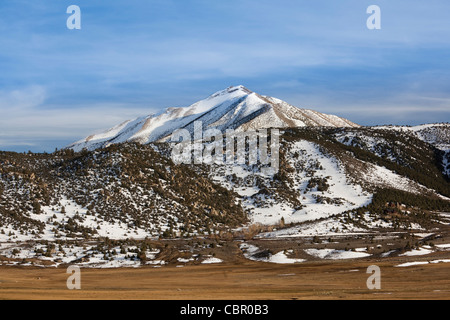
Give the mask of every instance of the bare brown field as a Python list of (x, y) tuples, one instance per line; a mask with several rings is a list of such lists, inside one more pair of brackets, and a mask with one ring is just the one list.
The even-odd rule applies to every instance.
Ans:
[[(450, 265), (446, 263), (429, 264), (403, 268), (395, 267), (392, 262), (359, 261), (342, 261), (340, 262), (316, 262), (286, 265), (281, 265), (258, 262), (246, 262), (238, 264), (229, 264), (186, 266), (182, 268), (171, 266), (159, 268), (144, 267), (140, 268), (98, 269), (81, 269), (81, 290), (68, 290), (66, 286), (68, 275), (65, 268), (5, 267), (0, 267), (0, 299), (64, 300), (89, 299), (122, 300), (265, 300), (320, 299), (368, 300), (377, 299), (387, 300), (402, 299), (450, 299)], [(381, 289), (369, 290), (366, 285), (367, 278), (371, 275), (366, 273), (367, 266), (377, 264), (381, 269)]]

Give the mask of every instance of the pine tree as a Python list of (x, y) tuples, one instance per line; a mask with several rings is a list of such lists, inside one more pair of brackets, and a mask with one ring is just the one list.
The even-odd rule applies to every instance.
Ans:
[(41, 206), (39, 202), (38, 201), (34, 201), (33, 204), (33, 212), (36, 214), (40, 214), (41, 212)]

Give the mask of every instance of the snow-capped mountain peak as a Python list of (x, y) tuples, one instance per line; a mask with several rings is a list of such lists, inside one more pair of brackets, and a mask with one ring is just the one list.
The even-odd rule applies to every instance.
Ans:
[(107, 146), (111, 144), (132, 141), (143, 143), (166, 141), (175, 130), (183, 128), (191, 130), (193, 121), (202, 121), (203, 128), (216, 128), (223, 132), (227, 129), (234, 129), (238, 131), (279, 127), (277, 128), (312, 126), (345, 127), (359, 127), (355, 123), (337, 116), (324, 114), (313, 110), (301, 109), (276, 98), (260, 95), (241, 85), (229, 87), (223, 90), (218, 91), (210, 96), (187, 107), (173, 108), (168, 108), (158, 114), (146, 116), (124, 122), (102, 133), (91, 135), (86, 138), (72, 144), (68, 148), (79, 151), (85, 148), (92, 150)]

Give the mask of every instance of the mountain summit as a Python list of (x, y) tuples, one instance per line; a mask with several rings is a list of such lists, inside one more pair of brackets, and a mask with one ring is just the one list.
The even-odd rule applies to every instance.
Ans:
[(151, 142), (166, 141), (176, 129), (191, 128), (194, 121), (202, 121), (204, 128), (216, 128), (223, 132), (227, 129), (234, 129), (238, 131), (253, 129), (299, 127), (309, 126), (314, 127), (318, 126), (329, 127), (358, 127), (360, 126), (346, 119), (333, 115), (324, 114), (313, 110), (298, 108), (276, 98), (260, 95), (240, 85), (231, 87), (217, 92), (210, 96), (187, 107), (169, 108), (158, 114), (154, 114), (126, 121), (102, 133), (91, 135), (66, 147), (78, 151), (84, 148), (92, 150), (110, 145), (110, 144), (134, 141), (145, 144)]

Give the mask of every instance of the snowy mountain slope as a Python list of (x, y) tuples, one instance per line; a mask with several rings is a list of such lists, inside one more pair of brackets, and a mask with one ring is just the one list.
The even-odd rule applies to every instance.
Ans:
[(423, 141), (429, 143), (442, 150), (450, 150), (450, 123), (436, 123), (434, 124), (426, 124), (415, 126), (377, 126), (372, 128), (378, 129), (393, 130), (405, 132), (410, 132)]
[(169, 108), (159, 114), (142, 117), (121, 124), (100, 134), (95, 134), (69, 145), (68, 148), (79, 151), (85, 148), (92, 150), (115, 143), (134, 141), (141, 143), (147, 143), (161, 141), (167, 141), (170, 136), (176, 129), (185, 128), (193, 132), (193, 121), (202, 121), (204, 128), (216, 128), (223, 132), (227, 129), (246, 130), (279, 127), (316, 126), (347, 127), (359, 127), (348, 120), (332, 115), (328, 115), (315, 111), (295, 107), (275, 98), (265, 97), (253, 92), (242, 86), (235, 86), (218, 92), (188, 107), (182, 108)]
[[(208, 177), (213, 181), (237, 193), (239, 199), (249, 218), (252, 222), (267, 225), (279, 224), (281, 220), (285, 223), (297, 223), (328, 218), (352, 210), (370, 205), (374, 194), (380, 189), (394, 189), (417, 195), (436, 195), (436, 191), (417, 182), (410, 178), (399, 174), (388, 168), (347, 155), (343, 157), (344, 149), (337, 153), (321, 145), (318, 141), (314, 142), (299, 138), (289, 142), (284, 141), (282, 165), (280, 167), (281, 172), (274, 177), (267, 177), (259, 173), (255, 168), (244, 165), (212, 165), (206, 169)], [(437, 195), (444, 200), (449, 198)]]
[(168, 236), (176, 234), (194, 235), (207, 233), (244, 222), (246, 218), (240, 206), (235, 204), (233, 195), (225, 189), (197, 176), (186, 167), (176, 166), (168, 159), (162, 157), (148, 145), (132, 144), (114, 150), (115, 146), (86, 154), (82, 156), (63, 151), (59, 154), (30, 157), (25, 155), (5, 154), (0, 156), (0, 216), (0, 241), (8, 239), (25, 240), (40, 238), (47, 240), (99, 237), (108, 237), (113, 239), (138, 238)]
[(0, 186), (0, 240), (28, 240), (36, 237), (51, 240), (79, 237), (106, 237), (115, 238), (134, 237), (185, 236), (214, 233), (242, 223), (248, 218), (251, 222), (269, 225), (284, 223), (301, 223), (329, 219), (335, 230), (360, 230), (361, 226), (351, 227), (347, 220), (341, 220), (341, 215), (364, 208), (377, 219), (388, 201), (403, 203), (415, 208), (445, 210), (450, 193), (449, 185), (435, 165), (435, 155), (430, 145), (409, 134), (365, 128), (345, 128), (304, 127), (283, 130), (280, 140), (281, 146), (279, 172), (272, 176), (261, 174), (260, 165), (174, 165), (166, 151), (167, 144), (115, 144), (110, 147), (79, 154), (67, 149), (48, 155), (0, 153)]
[[(271, 225), (295, 224), (296, 226), (279, 231), (260, 234), (262, 238), (285, 237), (337, 236), (346, 234), (353, 235), (369, 233), (382, 229), (415, 228), (419, 230), (428, 230), (429, 217), (424, 219), (419, 208), (432, 199), (439, 199), (433, 207), (444, 211), (449, 205), (450, 188), (434, 163), (434, 155), (430, 145), (407, 133), (392, 137), (392, 132), (363, 128), (330, 129), (312, 128), (287, 129), (282, 136), (282, 156), (279, 173), (272, 178), (263, 176), (254, 167), (242, 166), (212, 166), (206, 170), (209, 178), (227, 188), (236, 192), (239, 200), (253, 223)], [(387, 206), (389, 202), (405, 203), (403, 210), (394, 218), (382, 212), (390, 212)], [(352, 139), (357, 137), (357, 143), (353, 144)]]
[[(298, 198), (301, 204), (301, 208), (283, 216), (285, 223), (309, 221), (323, 218), (355, 208), (367, 205), (371, 202), (372, 195), (366, 192), (358, 185), (350, 183), (347, 178), (343, 167), (340, 163), (338, 159), (321, 151), (318, 145), (305, 140), (300, 140), (290, 145), (289, 150), (286, 154), (286, 162), (295, 170), (289, 174), (293, 182), (292, 187), (298, 194)], [(263, 223), (264, 219), (260, 220), (256, 218), (258, 222)], [(255, 209), (258, 214), (261, 210)]]
[(442, 161), (443, 173), (449, 177), (450, 177), (450, 123), (445, 123), (443, 124), (433, 124), (417, 126), (410, 128), (416, 135), (421, 140), (431, 144), (438, 149), (442, 151)]
[(450, 124), (443, 123), (441, 124), (429, 124), (411, 127), (407, 126), (384, 126), (368, 127), (363, 130), (345, 130), (341, 132), (336, 132), (332, 134), (338, 141), (349, 146), (355, 146), (371, 152), (378, 156), (403, 165), (413, 166), (417, 158), (425, 153), (417, 149), (417, 144), (408, 143), (415, 138), (437, 149), (436, 152), (436, 162), (441, 164), (442, 173), (450, 178)]
[[(53, 265), (76, 262), (84, 266), (107, 267), (150, 265), (158, 266), (185, 261), (200, 263), (212, 252), (211, 244), (194, 244), (193, 239), (262, 239), (330, 237), (345, 239), (349, 237), (370, 237), (382, 232), (391, 235), (432, 232), (448, 226), (448, 220), (441, 220), (441, 212), (450, 212), (450, 185), (438, 167), (439, 154), (434, 147), (407, 130), (391, 130), (361, 127), (305, 126), (280, 129), (279, 171), (273, 175), (261, 174), (261, 164), (177, 165), (171, 161), (169, 143), (122, 143), (81, 153), (68, 149), (49, 154), (23, 154), (0, 152), (0, 258), (20, 264), (36, 261)], [(241, 120), (258, 110), (259, 96), (253, 95), (242, 100), (238, 95), (233, 103), (227, 105), (225, 114), (242, 112)], [(97, 137), (97, 144), (110, 143), (116, 135), (132, 136), (137, 123), (143, 122), (145, 118), (132, 122), (126, 122)], [(298, 262), (309, 258), (290, 251), (277, 250), (265, 262)], [(227, 125), (230, 117), (220, 117), (222, 122), (216, 121), (217, 115), (200, 102), (191, 112), (199, 112), (216, 127)], [(176, 238), (191, 247), (184, 252), (165, 246)], [(295, 121), (300, 125), (300, 113), (291, 116), (288, 107), (283, 112), (284, 122)], [(264, 114), (283, 119), (276, 114), (283, 107), (274, 107)], [(201, 246), (202, 256), (186, 255), (196, 246)], [(247, 228), (260, 231), (243, 236), (239, 233)], [(313, 256), (329, 255), (329, 251), (310, 251)], [(143, 245), (148, 240), (154, 241), (156, 248)], [(221, 94), (211, 98), (228, 100)]]

